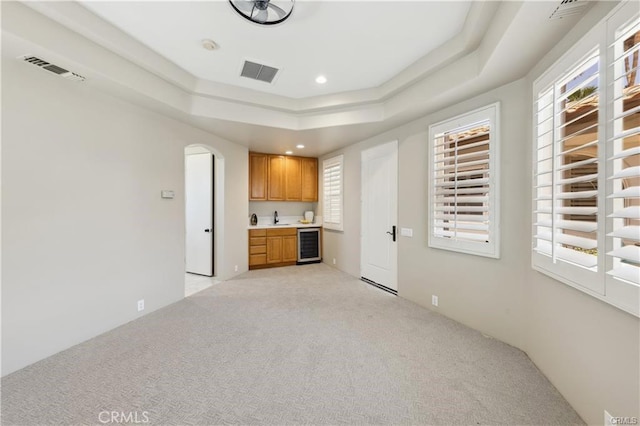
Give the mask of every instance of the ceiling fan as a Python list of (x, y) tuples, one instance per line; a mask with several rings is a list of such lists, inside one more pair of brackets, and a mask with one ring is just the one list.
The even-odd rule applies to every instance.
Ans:
[(229, 2), (237, 13), (252, 22), (263, 25), (274, 25), (285, 21), (291, 14), (293, 10), (294, 0), (229, 0)]

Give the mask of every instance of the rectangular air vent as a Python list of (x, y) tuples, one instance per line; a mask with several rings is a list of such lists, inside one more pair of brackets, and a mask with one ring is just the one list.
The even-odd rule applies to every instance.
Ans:
[(56, 74), (70, 80), (75, 81), (84, 81), (85, 77), (75, 73), (67, 70), (59, 66), (50, 63), (40, 58), (33, 56), (25, 55), (18, 58), (26, 62)]
[(560, 19), (571, 16), (583, 13), (586, 9), (590, 2), (583, 0), (562, 0), (559, 6), (557, 6), (548, 19)]
[(241, 72), (241, 76), (244, 77), (269, 83), (272, 83), (279, 69), (265, 65), (249, 61), (245, 61)]

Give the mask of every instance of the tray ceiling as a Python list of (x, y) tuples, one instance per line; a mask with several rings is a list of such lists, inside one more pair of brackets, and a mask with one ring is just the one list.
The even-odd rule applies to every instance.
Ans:
[[(83, 6), (199, 79), (241, 87), (291, 98), (304, 98), (376, 87), (386, 82), (413, 63), (449, 40), (462, 30), (471, 6), (469, 1), (451, 2), (326, 2), (297, 1), (291, 17), (284, 23), (271, 27), (252, 24), (236, 14), (227, 1), (183, 2), (99, 2), (85, 1)], [(281, 69), (272, 84), (240, 77), (241, 66), (246, 59)], [(202, 39), (211, 39), (219, 46), (214, 51), (202, 48)], [(329, 81), (323, 85), (316, 84), (315, 79), (320, 74), (325, 75)]]

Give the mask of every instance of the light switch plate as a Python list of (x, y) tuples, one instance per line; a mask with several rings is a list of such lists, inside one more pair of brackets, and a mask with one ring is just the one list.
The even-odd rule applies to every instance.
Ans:
[(161, 197), (164, 199), (173, 199), (175, 195), (173, 190), (162, 190), (161, 193)]
[(414, 236), (413, 235), (413, 230), (410, 228), (401, 228), (401, 236), (410, 237)]

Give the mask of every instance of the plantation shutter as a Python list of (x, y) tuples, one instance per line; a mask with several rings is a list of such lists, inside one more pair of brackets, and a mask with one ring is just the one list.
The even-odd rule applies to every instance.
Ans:
[(429, 246), (443, 249), (496, 258), (499, 258), (499, 189), (498, 168), (499, 139), (498, 130), (499, 104), (496, 103), (448, 120), (429, 126), (431, 178)]
[(454, 131), (436, 135), (434, 168), (435, 196), (434, 236), (462, 241), (470, 241), (489, 242), (489, 224), (490, 220), (489, 193), (490, 124), (489, 119), (466, 127), (455, 129)]
[(612, 204), (610, 217), (612, 222), (611, 232), (607, 234), (607, 255), (610, 259), (607, 274), (615, 279), (607, 288), (626, 296), (627, 300), (618, 300), (618, 302), (637, 309), (638, 289), (640, 285), (640, 82), (638, 58), (640, 49), (640, 24), (636, 17), (632, 24), (624, 27), (612, 34), (615, 39), (611, 46), (613, 60), (612, 67), (613, 79), (610, 121), (611, 136), (609, 140), (608, 179), (613, 188), (608, 198)]
[(324, 191), (323, 204), (324, 215), (323, 220), (325, 227), (336, 229), (342, 229), (343, 203), (342, 189), (343, 185), (343, 156), (338, 156), (323, 162), (323, 187)]
[(550, 256), (553, 263), (564, 262), (570, 265), (597, 271), (598, 259), (598, 157), (599, 51), (595, 50), (551, 87), (539, 93), (537, 103), (537, 144), (534, 183), (534, 204), (535, 250), (539, 253)]
[(536, 132), (534, 142), (533, 242), (532, 263), (533, 268), (633, 315), (640, 317), (640, 12), (635, 1), (623, 1), (602, 21), (590, 31), (554, 65), (534, 83)]

